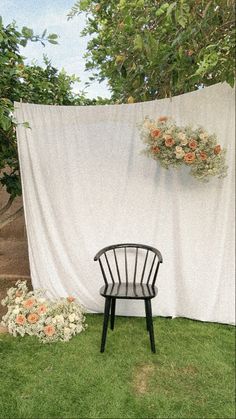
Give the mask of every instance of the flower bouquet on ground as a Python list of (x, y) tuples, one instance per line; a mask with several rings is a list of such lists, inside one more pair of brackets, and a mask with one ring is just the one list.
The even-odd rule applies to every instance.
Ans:
[(189, 126), (183, 127), (178, 127), (175, 122), (170, 118), (163, 116), (154, 120), (146, 117), (140, 127), (141, 138), (147, 146), (144, 152), (155, 160), (159, 161), (160, 165), (168, 169), (171, 166), (177, 168), (183, 165), (189, 166), (191, 175), (200, 180), (204, 181), (208, 181), (210, 176), (216, 176), (223, 179), (227, 174), (227, 167), (225, 163), (225, 151), (217, 141), (215, 134), (209, 134), (201, 127), (194, 129)]
[(62, 298), (56, 301), (51, 301), (46, 299), (44, 290), (29, 291), (25, 281), (18, 281), (15, 287), (10, 288), (7, 292), (7, 297), (1, 301), (3, 306), (7, 306), (8, 310), (2, 319), (1, 325), (7, 327), (10, 334), (14, 336), (18, 335), (23, 336), (27, 334), (37, 336), (41, 342), (46, 343), (61, 341), (65, 342), (70, 340), (73, 336), (81, 332), (86, 329), (85, 318), (84, 314), (86, 309), (73, 297)]

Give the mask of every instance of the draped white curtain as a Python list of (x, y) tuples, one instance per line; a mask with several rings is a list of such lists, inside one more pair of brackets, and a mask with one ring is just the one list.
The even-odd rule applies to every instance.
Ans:
[[(227, 323), (234, 323), (234, 97), (234, 90), (225, 84), (218, 84), (204, 89), (172, 98), (134, 104), (76, 107), (15, 103), (15, 115), (19, 123), (29, 121), (31, 130), (19, 125), (17, 129), (18, 146), (22, 179), (24, 205), (28, 239), (31, 275), (34, 288), (46, 288), (50, 297), (76, 295), (89, 311), (102, 313), (104, 301), (98, 291), (103, 282), (98, 264), (92, 260), (96, 252), (107, 245), (123, 242), (145, 243), (158, 248), (162, 253), (164, 262), (160, 267), (158, 281), (159, 295), (153, 301), (153, 314), (174, 317), (180, 316), (207, 321)], [(227, 148), (228, 176), (222, 180), (212, 178), (206, 185), (189, 176), (187, 167), (178, 171), (161, 169), (156, 162), (141, 153), (144, 146), (140, 139), (137, 125), (147, 115), (155, 118), (161, 115), (172, 116), (179, 125), (203, 126), (210, 133), (215, 132), (221, 145)], [(142, 301), (118, 301), (116, 314), (127, 315), (145, 315)]]

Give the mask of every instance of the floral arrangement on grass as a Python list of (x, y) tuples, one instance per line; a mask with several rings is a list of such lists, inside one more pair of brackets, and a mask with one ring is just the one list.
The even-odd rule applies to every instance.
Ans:
[(25, 281), (18, 281), (15, 287), (10, 288), (7, 292), (6, 298), (1, 301), (2, 306), (7, 306), (8, 310), (2, 320), (1, 325), (7, 327), (10, 334), (14, 336), (21, 335), (19, 336), (29, 335), (37, 336), (41, 342), (46, 343), (60, 341), (67, 342), (75, 335), (86, 329), (85, 318), (84, 314), (85, 310), (74, 297), (62, 298), (54, 302), (45, 298), (45, 291), (41, 290), (29, 291)]
[(190, 167), (190, 174), (199, 180), (208, 181), (210, 176), (216, 176), (223, 179), (227, 174), (227, 167), (225, 163), (225, 156), (226, 150), (221, 147), (217, 142), (216, 136), (208, 133), (201, 127), (194, 129), (190, 126), (182, 127), (178, 127), (173, 119), (163, 116), (154, 120), (146, 117), (140, 127), (141, 138), (147, 146), (144, 151), (147, 155), (160, 162), (160, 165), (168, 169), (171, 166), (177, 168), (184, 164)]

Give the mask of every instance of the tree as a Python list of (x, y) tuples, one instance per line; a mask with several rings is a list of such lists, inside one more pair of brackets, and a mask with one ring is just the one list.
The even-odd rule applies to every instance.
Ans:
[(92, 39), (88, 42), (86, 57), (87, 61), (86, 68), (95, 71), (93, 77), (101, 81), (107, 79), (111, 89), (113, 101), (126, 102), (143, 101), (176, 95), (192, 91), (198, 88), (225, 81), (233, 87), (235, 76), (235, 4), (234, 0), (178, 0), (174, 1), (154, 0), (81, 0), (76, 2), (68, 17), (73, 18), (77, 13), (85, 12), (87, 17), (83, 35), (90, 35)]
[[(90, 104), (89, 100), (85, 98), (83, 94), (74, 94), (72, 89), (75, 82), (80, 80), (74, 76), (69, 76), (63, 71), (59, 71), (53, 67), (48, 59), (44, 56), (44, 67), (39, 66), (36, 62), (31, 65), (26, 65), (23, 57), (20, 52), (20, 46), (26, 46), (28, 41), (35, 42), (40, 42), (44, 45), (45, 42), (57, 43), (57, 35), (53, 34), (46, 35), (46, 29), (41, 36), (35, 35), (31, 29), (24, 27), (19, 31), (14, 22), (4, 27), (0, 17), (0, 72), (1, 76), (0, 81), (0, 183), (1, 187), (5, 188), (9, 195), (8, 201), (0, 208), (0, 229), (23, 213), (23, 209), (21, 205), (11, 216), (6, 216), (6, 212), (8, 211), (16, 197), (22, 195), (16, 139), (16, 122), (13, 117), (13, 102), (21, 100), (30, 103), (67, 105), (86, 104)], [(25, 124), (27, 127), (27, 120)]]

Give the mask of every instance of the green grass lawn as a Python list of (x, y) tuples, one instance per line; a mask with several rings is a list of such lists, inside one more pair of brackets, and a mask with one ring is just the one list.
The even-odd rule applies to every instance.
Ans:
[(102, 323), (102, 315), (87, 315), (88, 330), (75, 337), (68, 343), (42, 344), (34, 337), (15, 338), (8, 335), (0, 335), (0, 344), (1, 352), (0, 361), (1, 387), (0, 418), (117, 418), (187, 418), (213, 418), (222, 419), (235, 417), (234, 404), (234, 326), (198, 322), (185, 319), (154, 318), (154, 323), (157, 353), (151, 354), (148, 335), (145, 329), (145, 318), (117, 317), (114, 332), (108, 331), (106, 350), (104, 354), (99, 353)]

